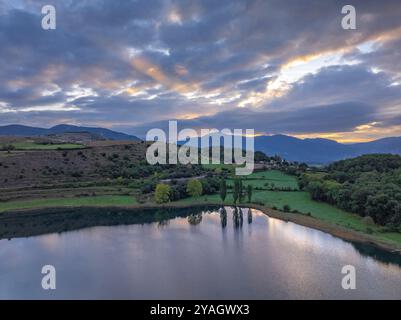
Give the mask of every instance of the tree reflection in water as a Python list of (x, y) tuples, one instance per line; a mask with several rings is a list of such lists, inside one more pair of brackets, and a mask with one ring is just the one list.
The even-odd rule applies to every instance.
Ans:
[[(232, 207), (228, 208), (213, 206), (203, 206), (205, 207), (187, 208), (145, 208), (141, 209), (117, 208), (68, 208), (40, 209), (21, 214), (13, 212), (3, 212), (0, 216), (0, 239), (10, 239), (36, 236), (54, 233), (60, 233), (92, 227), (99, 226), (110, 226), (125, 225), (157, 223), (158, 228), (168, 227), (170, 220), (177, 218), (187, 218), (189, 223), (196, 225), (202, 223), (202, 214), (219, 214), (222, 228), (226, 228), (228, 221), (228, 214), (227, 210), (232, 210), (234, 228), (241, 228), (243, 221), (243, 212), (238, 208)], [(361, 255), (370, 257), (387, 264), (394, 264), (401, 266), (400, 253), (387, 251), (368, 244), (350, 242)], [(259, 215), (258, 211), (252, 211), (252, 209), (246, 208), (247, 212), (247, 218), (248, 224), (257, 223), (253, 218)]]
[(201, 223), (203, 215), (202, 212), (201, 213), (195, 214), (193, 214), (189, 215), (187, 219), (189, 224), (192, 225), (197, 225)]
[(242, 228), (243, 222), (243, 213), (241, 208), (235, 207), (233, 213), (233, 218), (234, 228)]
[(223, 207), (219, 209), (221, 224), (221, 225), (223, 229), (226, 228), (227, 224), (227, 212), (225, 208), (226, 207)]
[(250, 207), (248, 210), (248, 214), (247, 216), (248, 220), (248, 224), (252, 224), (253, 217), (252, 214), (252, 210)]

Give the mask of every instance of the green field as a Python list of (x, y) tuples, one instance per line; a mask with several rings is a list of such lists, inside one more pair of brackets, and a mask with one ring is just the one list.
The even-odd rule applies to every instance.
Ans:
[(21, 142), (19, 143), (14, 143), (13, 146), (14, 146), (16, 150), (48, 150), (67, 149), (78, 149), (86, 147), (80, 144), (42, 144), (31, 142)]
[[(242, 179), (244, 184), (244, 186), (251, 185), (255, 188), (261, 189), (265, 189), (267, 190), (272, 188), (272, 184), (274, 184), (274, 188), (278, 188), (279, 189), (284, 188), (299, 189), (296, 177), (288, 175), (280, 171), (276, 170), (271, 170), (269, 171), (264, 171), (256, 172)], [(228, 185), (232, 187), (233, 183), (233, 180), (229, 180)]]
[(96, 196), (90, 197), (68, 198), (57, 198), (41, 199), (18, 201), (4, 202), (0, 202), (0, 213), (10, 210), (23, 209), (29, 209), (51, 207), (76, 206), (118, 206), (133, 205), (137, 204), (136, 199), (132, 196), (127, 196), (111, 195), (109, 196)]
[[(366, 233), (368, 228), (372, 231), (377, 239), (392, 242), (401, 243), (401, 233), (382, 232), (383, 228), (377, 225), (367, 226), (359, 215), (347, 212), (326, 203), (312, 200), (309, 193), (304, 191), (284, 191), (278, 190), (274, 191), (268, 190), (254, 190), (252, 200), (255, 203), (262, 204), (267, 207), (282, 210), (285, 205), (289, 206), (291, 211), (298, 211), (292, 214), (307, 214), (313, 217), (333, 225)], [(276, 170), (257, 172), (242, 179), (245, 187), (250, 184), (254, 187), (266, 189), (264, 186), (267, 181), (270, 185), (272, 181), (278, 189), (288, 187), (292, 189), (298, 189), (298, 184), (295, 177)], [(197, 198), (188, 198), (178, 201), (178, 203), (188, 204), (195, 203), (221, 203), (220, 195), (204, 195)], [(228, 192), (225, 203), (230, 204), (233, 200), (231, 192)], [(229, 180), (227, 184), (232, 185), (232, 180)]]

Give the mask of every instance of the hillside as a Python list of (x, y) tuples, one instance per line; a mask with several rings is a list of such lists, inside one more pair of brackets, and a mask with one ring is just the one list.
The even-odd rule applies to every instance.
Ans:
[(30, 188), (54, 185), (73, 184), (80, 181), (87, 182), (93, 181), (97, 182), (101, 182), (111, 178), (116, 178), (123, 175), (130, 168), (139, 166), (139, 162), (145, 160), (145, 156), (146, 144), (135, 142), (130, 144), (124, 144), (68, 150), (14, 150), (10, 152), (4, 151), (0, 151), (0, 172), (1, 190), (17, 188)]
[(42, 136), (54, 134), (71, 133), (86, 132), (90, 133), (95, 134), (105, 139), (112, 140), (120, 140), (137, 141), (141, 140), (138, 137), (118, 132), (103, 128), (89, 127), (84, 127), (69, 125), (62, 124), (49, 128), (50, 129), (32, 127), (20, 125), (14, 125), (0, 126), (0, 136)]

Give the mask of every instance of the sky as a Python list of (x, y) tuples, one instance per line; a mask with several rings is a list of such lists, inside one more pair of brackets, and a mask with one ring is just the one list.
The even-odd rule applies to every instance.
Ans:
[[(179, 128), (254, 129), (257, 134), (286, 134), (302, 138), (321, 137), (344, 142), (367, 141), (388, 136), (401, 136), (401, 0), (374, 1), (370, 0), (325, 1), (317, 0), (202, 0), (197, 1), (155, 0), (0, 0), (0, 125), (19, 124), (42, 127), (64, 124), (96, 126), (142, 136), (151, 128), (166, 128), (167, 120), (178, 120)], [(341, 28), (342, 7), (352, 3), (357, 14), (355, 31)], [(56, 30), (43, 30), (41, 7), (50, 4), (56, 8)]]

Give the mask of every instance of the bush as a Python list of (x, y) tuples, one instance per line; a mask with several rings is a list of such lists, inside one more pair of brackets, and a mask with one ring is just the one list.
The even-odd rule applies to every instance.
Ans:
[(169, 202), (170, 200), (171, 189), (169, 185), (163, 184), (159, 184), (156, 186), (155, 197), (155, 201), (160, 204)]
[(82, 173), (78, 171), (71, 172), (71, 177), (73, 177), (77, 178), (82, 177)]
[(384, 231), (387, 232), (400, 232), (401, 229), (400, 226), (397, 225), (393, 223), (387, 223), (385, 226)]
[(371, 226), (373, 226), (375, 223), (372, 217), (368, 216), (365, 216), (362, 220), (364, 224)]
[(190, 196), (194, 197), (198, 197), (202, 195), (202, 193), (203, 189), (202, 184), (199, 180), (195, 179), (192, 179), (188, 181), (187, 188), (187, 192)]
[(369, 227), (366, 228), (366, 233), (371, 234), (373, 234), (373, 229), (372, 229)]
[(287, 204), (283, 206), (283, 211), (286, 212), (290, 212), (291, 211), (291, 207)]

